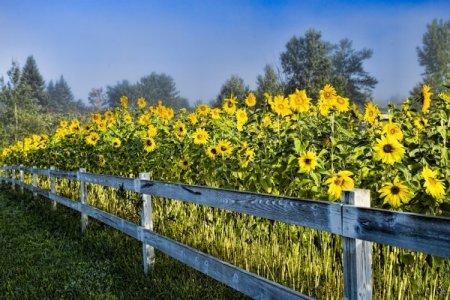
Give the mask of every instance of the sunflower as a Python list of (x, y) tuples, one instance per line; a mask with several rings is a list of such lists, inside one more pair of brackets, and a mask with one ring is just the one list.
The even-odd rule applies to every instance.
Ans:
[(137, 100), (137, 104), (138, 108), (143, 109), (145, 108), (147, 104), (145, 98), (143, 97), (139, 97)]
[(328, 102), (321, 98), (318, 101), (318, 105), (319, 113), (323, 116), (327, 116), (331, 107), (331, 106)]
[(210, 146), (206, 151), (207, 156), (213, 160), (216, 158), (219, 153), (216, 147), (214, 146)]
[(423, 179), (425, 180), (424, 186), (426, 190), (426, 193), (430, 195), (436, 199), (441, 199), (444, 197), (445, 193), (445, 185), (443, 181), (444, 180), (439, 179), (438, 176), (437, 172), (432, 170), (428, 166), (424, 167), (421, 174)]
[(153, 138), (149, 137), (151, 138), (146, 138), (144, 141), (144, 150), (147, 152), (153, 152), (156, 148), (156, 143)]
[(236, 111), (236, 115), (237, 127), (239, 131), (242, 131), (243, 129), (243, 125), (248, 121), (248, 117), (246, 111), (243, 109), (239, 109)]
[(262, 119), (261, 125), (265, 128), (270, 126), (272, 124), (272, 120), (270, 116), (271, 115), (266, 114)]
[(430, 86), (429, 86), (425, 84), (422, 87), (422, 95), (423, 99), (422, 106), (422, 111), (423, 113), (427, 113), (429, 110), (431, 103), (431, 97), (432, 93), (430, 91)]
[(332, 85), (328, 84), (326, 84), (323, 88), (323, 89), (319, 91), (319, 100), (321, 100), (327, 105), (331, 107), (332, 106), (336, 103), (335, 102), (337, 94), (335, 89)]
[(292, 112), (289, 105), (289, 100), (283, 96), (281, 95), (276, 95), (270, 103), (271, 108), (276, 114), (281, 116), (284, 117), (290, 115)]
[(90, 133), (86, 138), (86, 143), (89, 145), (95, 146), (97, 143), (99, 139), (99, 137), (98, 133), (94, 132)]
[(232, 95), (228, 98), (224, 99), (223, 106), (223, 110), (227, 113), (231, 115), (235, 113), (236, 109), (236, 105), (237, 99)]
[(120, 99), (120, 103), (121, 107), (125, 108), (128, 107), (128, 97), (126, 96), (121, 96)]
[(194, 133), (193, 135), (194, 143), (199, 145), (204, 144), (207, 142), (209, 136), (207, 132), (202, 128), (198, 128)]
[(254, 150), (250, 149), (246, 149), (244, 155), (244, 159), (242, 160), (241, 161), (240, 165), (245, 168), (246, 168), (251, 161), (253, 161), (255, 154)]
[(365, 107), (364, 120), (368, 122), (368, 123), (372, 125), (376, 123), (380, 114), (380, 111), (376, 105), (372, 102), (368, 102)]
[(106, 120), (103, 121), (98, 124), (97, 125), (98, 129), (102, 132), (105, 132), (107, 129)]
[(333, 107), (339, 112), (345, 112), (349, 110), (349, 99), (341, 96), (337, 95), (333, 104)]
[(216, 146), (217, 149), (220, 155), (221, 153), (222, 157), (227, 157), (231, 155), (233, 150), (232, 143), (226, 140), (220, 140)]
[(446, 92), (442, 92), (437, 95), (443, 100), (448, 103), (450, 103), (450, 93)]
[(198, 105), (196, 109), (197, 114), (203, 116), (207, 115), (210, 110), (209, 106), (205, 104), (200, 104), (202, 105)]
[(354, 175), (353, 174), (352, 172), (344, 170), (345, 171), (340, 171), (327, 180), (326, 183), (329, 184), (328, 193), (331, 197), (335, 199), (339, 199), (343, 190), (353, 189), (354, 185), (354, 181), (353, 180), (350, 176)]
[(414, 120), (414, 124), (416, 128), (420, 131), (424, 129), (427, 125), (428, 124), (428, 120), (422, 117), (418, 117)]
[(126, 124), (131, 124), (133, 122), (133, 118), (128, 111), (126, 111), (123, 116), (123, 119)]
[(375, 152), (374, 159), (380, 160), (384, 163), (391, 165), (402, 160), (402, 158), (405, 152), (403, 145), (401, 144), (396, 139), (389, 137), (382, 137), (381, 139), (377, 139), (377, 144), (372, 148)]
[(151, 125), (149, 125), (147, 129), (147, 133), (148, 137), (153, 138), (157, 135), (157, 128), (155, 126)]
[(252, 107), (256, 105), (256, 97), (254, 93), (249, 93), (246, 98), (245, 100), (245, 104), (249, 107)]
[(189, 161), (186, 159), (181, 159), (180, 161), (179, 159), (178, 166), (183, 170), (188, 170), (190, 165)]
[(313, 152), (310, 151), (303, 153), (298, 159), (299, 166), (301, 170), (301, 171), (309, 173), (315, 169), (317, 165), (317, 161), (316, 154)]
[(117, 148), (121, 147), (121, 143), (122, 144), (120, 139), (118, 138), (113, 138), (112, 140), (112, 144), (114, 148)]
[(80, 124), (78, 120), (73, 120), (71, 123), (69, 128), (72, 134), (73, 133), (78, 132), (80, 129)]
[(301, 113), (309, 111), (310, 101), (312, 99), (308, 98), (308, 97), (305, 90), (300, 90), (300, 92), (297, 88), (294, 93), (293, 93), (288, 96), (289, 100), (289, 104), (292, 111)]
[(382, 133), (389, 137), (390, 137), (399, 141), (400, 141), (403, 139), (403, 135), (400, 124), (391, 122), (387, 123), (383, 126)]
[(98, 162), (101, 167), (105, 166), (106, 162), (106, 160), (104, 156), (100, 154), (99, 156), (98, 154)]
[(92, 115), (91, 118), (92, 122), (96, 124), (99, 124), (100, 123), (102, 119), (101, 114), (97, 113), (96, 113)]
[(389, 203), (391, 207), (396, 208), (400, 207), (402, 203), (404, 204), (408, 203), (412, 196), (412, 193), (407, 186), (396, 177), (392, 182), (387, 182), (383, 184), (381, 188), (378, 192), (379, 192), (382, 198), (384, 198), (384, 203)]
[(174, 133), (177, 137), (180, 140), (184, 138), (187, 133), (186, 126), (183, 122), (179, 121), (178, 121), (174, 124), (173, 129)]
[(115, 117), (112, 111), (109, 111), (105, 112), (104, 116), (105, 120), (107, 120), (109, 122), (113, 122), (115, 121)]
[(220, 118), (220, 114), (221, 112), (220, 108), (214, 108), (213, 110), (212, 108), (210, 112), (211, 118), (215, 120)]
[(198, 121), (197, 115), (194, 113), (192, 113), (188, 115), (188, 118), (192, 125), (195, 125)]

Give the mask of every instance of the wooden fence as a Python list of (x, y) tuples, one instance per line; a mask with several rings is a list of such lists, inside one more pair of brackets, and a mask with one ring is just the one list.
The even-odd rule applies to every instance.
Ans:
[[(84, 232), (88, 223), (88, 217), (98, 220), (138, 240), (143, 243), (143, 257), (144, 273), (153, 266), (155, 259), (154, 248), (209, 276), (255, 299), (312, 299), (291, 289), (261, 277), (157, 233), (153, 231), (151, 195), (189, 202), (303, 226), (343, 236), (343, 253), (344, 299), (372, 299), (372, 289), (371, 242), (381, 243), (448, 258), (450, 257), (450, 219), (423, 215), (370, 208), (370, 191), (357, 189), (344, 191), (341, 203), (300, 199), (237, 191), (150, 180), (147, 173), (142, 173), (136, 179), (87, 173), (83, 168), (77, 172), (48, 169), (28, 168), (21, 166), (3, 166), (0, 180), (11, 183), (14, 189), (18, 186), (23, 190), (24, 188), (53, 201), (53, 209), (59, 203), (81, 213), (81, 227)], [(116, 188), (120, 188), (142, 194), (143, 203), (140, 226), (89, 205), (86, 183), (96, 184)], [(76, 201), (56, 194), (55, 185), (56, 178), (63, 178), (80, 181), (80, 200)], [(38, 176), (48, 176), (50, 180), (50, 190), (45, 190), (38, 187)], [(32, 173), (32, 186), (24, 183), (24, 172)]]

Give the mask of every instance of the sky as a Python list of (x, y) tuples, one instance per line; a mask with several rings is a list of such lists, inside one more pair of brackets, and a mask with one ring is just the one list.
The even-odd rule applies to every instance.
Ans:
[(166, 73), (173, 77), (182, 96), (186, 97), (193, 103), (198, 100), (206, 102), (216, 96), (225, 80), (233, 74), (240, 75), (251, 88), (255, 88), (256, 77), (263, 72), (264, 65), (269, 64), (281, 68), (279, 57), (289, 39), (294, 35), (303, 35), (307, 29), (314, 28), (322, 32), (323, 39), (335, 43), (344, 38), (352, 40), (355, 49), (369, 48), (374, 51), (373, 57), (364, 64), (367, 71), (379, 81), (373, 93), (374, 100), (383, 105), (392, 97), (403, 98), (421, 78), (424, 69), (417, 62), (416, 47), (420, 45), (427, 25), (433, 18), (450, 19), (450, 1), (246, 1), (113, 1), (68, 1), (62, 0), (54, 1), (0, 0), (0, 75), (5, 75), (13, 59), (23, 65), (28, 55), (34, 55), (45, 81), (56, 79), (62, 74), (68, 82), (76, 98), (86, 99), (91, 88), (112, 85), (124, 79), (134, 82), (154, 71)]

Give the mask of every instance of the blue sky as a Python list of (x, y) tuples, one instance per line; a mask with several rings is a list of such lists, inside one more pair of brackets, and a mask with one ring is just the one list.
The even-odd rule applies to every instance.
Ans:
[(5, 74), (13, 59), (23, 63), (28, 55), (34, 54), (45, 80), (55, 79), (63, 74), (77, 98), (85, 99), (91, 88), (109, 85), (123, 79), (134, 81), (153, 71), (167, 73), (173, 77), (181, 94), (193, 102), (197, 100), (208, 100), (216, 96), (222, 83), (232, 74), (239, 74), (253, 89), (256, 77), (267, 63), (279, 66), (279, 56), (290, 37), (303, 34), (308, 28), (315, 28), (321, 31), (325, 40), (336, 42), (346, 37), (352, 40), (356, 49), (367, 47), (373, 49), (374, 55), (365, 65), (366, 69), (380, 81), (374, 92), (375, 101), (385, 103), (388, 98), (405, 96), (420, 79), (423, 69), (417, 64), (416, 46), (420, 45), (427, 23), (436, 17), (446, 19), (450, 18), (450, 1), (216, 1), (18, 1), (0, 0), (0, 74)]

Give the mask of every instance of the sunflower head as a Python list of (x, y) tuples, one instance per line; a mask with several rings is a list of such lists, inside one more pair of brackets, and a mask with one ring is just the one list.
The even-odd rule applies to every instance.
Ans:
[(231, 115), (235, 113), (236, 109), (237, 98), (232, 95), (228, 98), (224, 99), (223, 105), (223, 109), (226, 113), (231, 114)]
[(184, 138), (184, 137), (187, 133), (186, 126), (183, 122), (179, 121), (178, 121), (174, 124), (173, 129), (174, 133), (176, 137), (180, 140)]
[(89, 145), (95, 146), (97, 143), (99, 139), (99, 137), (98, 133), (94, 132), (90, 133), (86, 138), (86, 143)]
[(223, 157), (227, 157), (231, 155), (233, 150), (233, 146), (232, 146), (231, 142), (230, 142), (226, 140), (220, 140), (216, 146), (216, 148), (219, 154)]
[(156, 148), (156, 144), (153, 138), (149, 137), (144, 140), (144, 150), (147, 152), (153, 152)]
[(246, 98), (245, 100), (245, 104), (249, 107), (252, 107), (256, 105), (256, 97), (254, 93), (249, 93)]
[(181, 159), (178, 163), (178, 166), (183, 170), (188, 170), (190, 165), (189, 161), (186, 159), (185, 158)]
[(120, 139), (118, 138), (113, 138), (112, 141), (112, 146), (115, 148), (117, 148), (121, 147), (121, 143), (122, 144)]
[(209, 106), (205, 104), (200, 104), (202, 105), (198, 105), (196, 109), (197, 114), (201, 116), (204, 116), (208, 114), (210, 110)]
[(352, 189), (354, 186), (354, 182), (352, 178), (350, 177), (354, 174), (350, 171), (345, 170), (341, 171), (340, 171), (327, 180), (326, 182), (329, 186), (328, 191), (328, 193), (332, 199), (339, 199), (343, 190)]
[(143, 109), (145, 108), (147, 104), (145, 98), (143, 97), (139, 97), (137, 100), (137, 104), (138, 108)]
[(300, 90), (296, 89), (294, 93), (293, 93), (288, 96), (289, 102), (290, 107), (292, 111), (301, 113), (306, 112), (309, 110), (310, 105), (310, 101), (311, 99), (307, 97), (306, 90)]
[(392, 165), (397, 162), (401, 161), (405, 152), (403, 145), (399, 141), (394, 138), (387, 136), (377, 140), (377, 144), (372, 148), (375, 152), (374, 159), (380, 160), (384, 163)]
[(344, 112), (348, 111), (350, 107), (349, 103), (349, 99), (341, 96), (337, 95), (333, 104), (333, 107), (339, 112)]
[(198, 128), (194, 133), (193, 135), (194, 143), (199, 145), (204, 144), (207, 142), (209, 136), (207, 132), (202, 128)]
[(400, 207), (401, 205), (409, 202), (412, 196), (412, 193), (407, 186), (396, 177), (392, 182), (387, 182), (383, 184), (379, 192), (382, 198), (384, 198), (384, 203), (388, 203), (391, 207), (396, 208)]
[(372, 125), (376, 123), (378, 120), (380, 113), (380, 111), (378, 107), (372, 102), (368, 102), (365, 107), (364, 120), (368, 122), (368, 123)]
[(400, 142), (403, 138), (403, 132), (402, 132), (400, 124), (392, 122), (388, 122), (383, 126), (382, 133), (391, 138), (396, 139)]
[(430, 86), (425, 84), (422, 87), (422, 111), (423, 113), (427, 113), (429, 110), (431, 103), (431, 96), (432, 94), (430, 90)]
[(309, 151), (304, 153), (298, 158), (298, 160), (299, 166), (301, 171), (309, 173), (315, 169), (317, 165), (317, 160), (316, 156), (314, 152)]
[(206, 153), (209, 158), (213, 160), (219, 155), (219, 152), (215, 146), (211, 146), (206, 149)]
[(147, 133), (148, 137), (153, 138), (157, 135), (157, 131), (158, 131), (156, 127), (153, 125), (149, 125), (147, 129)]

